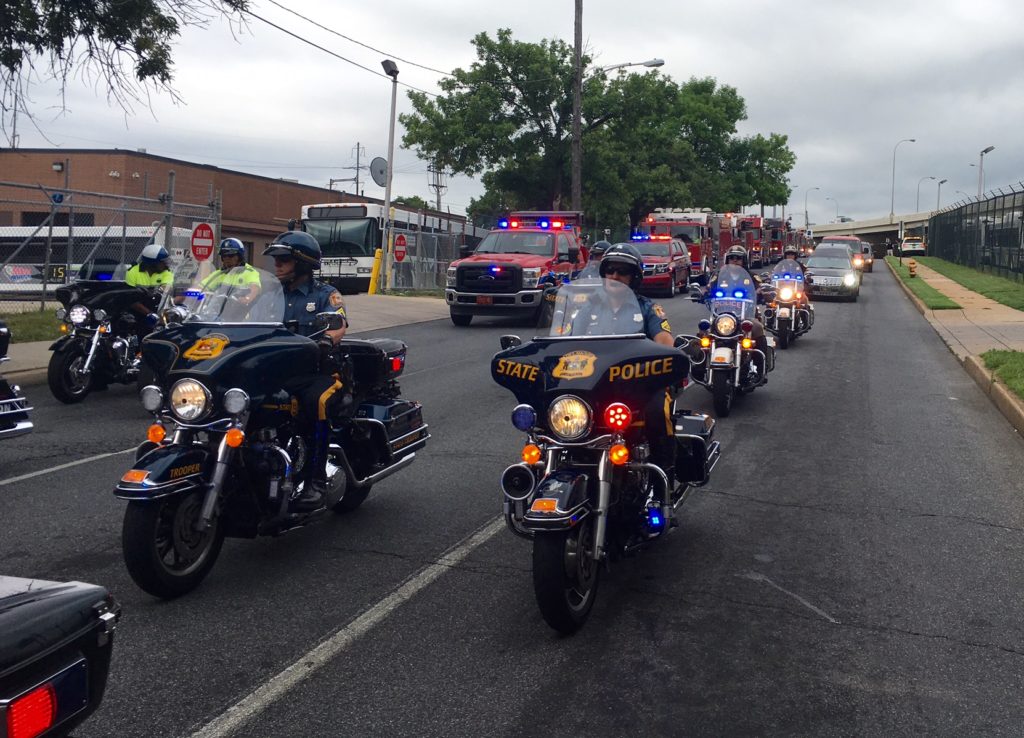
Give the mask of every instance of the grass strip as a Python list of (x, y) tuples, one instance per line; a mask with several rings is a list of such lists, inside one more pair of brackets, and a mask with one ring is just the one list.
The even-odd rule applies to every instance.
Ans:
[(968, 289), (985, 296), (1002, 304), (1020, 310), (1024, 310), (1024, 284), (1002, 277), (986, 273), (972, 267), (959, 265), (936, 257), (919, 257), (919, 262), (958, 283)]
[(43, 312), (33, 311), (29, 312), (0, 314), (0, 319), (6, 323), (11, 332), (11, 343), (20, 343), (45, 340), (55, 340), (62, 335), (59, 330), (60, 322), (55, 318), (53, 310), (48, 309)]
[(990, 350), (981, 355), (985, 365), (994, 372), (999, 379), (1022, 399), (1024, 399), (1024, 352), (1004, 350)]
[(930, 285), (919, 277), (911, 278), (909, 274), (909, 269), (905, 264), (901, 266), (897, 258), (892, 256), (886, 256), (886, 261), (896, 274), (919, 299), (924, 303), (927, 308), (932, 310), (959, 309), (960, 305)]

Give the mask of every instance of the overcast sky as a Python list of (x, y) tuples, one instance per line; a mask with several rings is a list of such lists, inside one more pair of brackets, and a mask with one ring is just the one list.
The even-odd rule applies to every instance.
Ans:
[[(584, 42), (599, 66), (663, 57), (662, 72), (678, 81), (708, 76), (738, 89), (749, 111), (740, 133), (786, 133), (798, 160), (790, 176), (794, 224), (802, 223), (806, 195), (811, 222), (825, 223), (839, 214), (857, 218), (889, 213), (894, 143), (907, 137), (896, 157), (895, 211), (914, 212), (919, 182), (921, 210), (936, 206), (936, 182), (921, 177), (947, 178), (941, 192), (943, 205), (977, 192), (979, 150), (994, 145), (984, 162), (986, 190), (1024, 180), (1024, 39), (1024, 5), (1017, 0), (701, 0), (687, 3), (646, 0), (617, 3), (584, 2)], [(219, 19), (206, 30), (188, 29), (175, 46), (175, 86), (184, 102), (175, 106), (167, 96), (155, 96), (151, 112), (141, 106), (128, 118), (85, 82), (72, 82), (67, 95), (68, 112), (58, 116), (53, 91), (36, 86), (33, 99), (43, 133), (56, 145), (69, 148), (145, 148), (152, 153), (324, 186), (330, 178), (351, 177), (356, 143), (361, 142), (368, 158), (386, 155), (391, 81), (339, 60), (252, 18), (240, 33)], [(281, 0), (281, 4), (389, 55), (445, 71), (474, 62), (470, 38), (508, 26), (518, 40), (558, 37), (572, 43), (574, 2), (519, 0), (515, 3), (457, 0), (428, 4), (414, 0), (343, 3), (336, 0)], [(377, 72), (384, 55), (323, 31), (265, 0), (252, 0), (254, 13)], [(396, 150), (394, 195), (417, 195), (432, 200), (425, 164), (412, 151)], [(442, 203), (459, 213), (482, 188), (471, 178), (452, 177)], [(399, 61), (400, 81), (436, 93), (438, 74)], [(20, 121), (21, 147), (48, 147), (42, 135)], [(384, 196), (363, 171), (366, 195)], [(412, 111), (400, 86), (398, 112)]]

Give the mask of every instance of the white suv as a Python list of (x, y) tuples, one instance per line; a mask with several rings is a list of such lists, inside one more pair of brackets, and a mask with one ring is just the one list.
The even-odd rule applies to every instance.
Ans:
[(901, 243), (900, 252), (902, 256), (923, 256), (926, 252), (925, 244), (922, 238), (918, 236), (905, 237)]

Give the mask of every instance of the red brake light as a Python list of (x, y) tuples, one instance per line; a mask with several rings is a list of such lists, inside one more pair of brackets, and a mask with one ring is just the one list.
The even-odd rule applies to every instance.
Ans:
[(742, 321), (740, 326), (742, 331), (745, 333), (750, 333), (753, 329), (753, 325), (752, 321), (748, 320)]
[(632, 420), (631, 410), (623, 403), (613, 403), (606, 408), (604, 416), (606, 425), (614, 430), (622, 431), (628, 427)]
[(391, 358), (391, 371), (396, 372), (400, 371), (403, 367), (404, 362), (402, 358), (397, 356)]
[(15, 700), (8, 709), (7, 722), (7, 734), (9, 738), (35, 738), (53, 726), (56, 714), (56, 697), (53, 688), (50, 684), (46, 684)]

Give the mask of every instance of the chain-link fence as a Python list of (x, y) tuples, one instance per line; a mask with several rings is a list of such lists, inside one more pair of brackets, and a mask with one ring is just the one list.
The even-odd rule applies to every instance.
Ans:
[[(173, 263), (182, 260), (189, 251), (192, 230), (197, 222), (210, 223), (219, 234), (220, 216), (219, 198), (210, 185), (205, 203), (184, 202), (175, 197), (174, 173), (169, 176), (166, 190), (155, 197), (134, 197), (69, 189), (51, 189), (36, 185), (0, 181), (0, 211), (11, 225), (0, 226), (0, 313), (23, 312), (51, 307), (55, 288), (76, 280), (82, 265), (88, 263), (134, 265), (145, 245), (158, 241), (167, 248)], [(193, 198), (202, 193), (188, 193)]]
[(1003, 276), (1020, 279), (1024, 277), (1024, 184), (1018, 183), (1006, 192), (1002, 189), (983, 200), (955, 205), (933, 216), (929, 221), (928, 234), (928, 253), (953, 262), (994, 272)]

